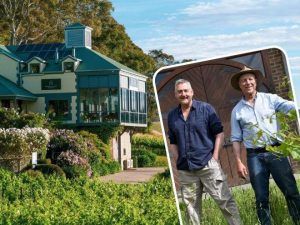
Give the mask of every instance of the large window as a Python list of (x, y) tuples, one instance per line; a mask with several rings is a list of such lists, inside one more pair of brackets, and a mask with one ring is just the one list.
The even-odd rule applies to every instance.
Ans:
[(48, 103), (48, 113), (49, 117), (58, 120), (67, 120), (69, 116), (69, 105), (68, 100), (49, 100)]
[(93, 88), (91, 89), (80, 89), (80, 106), (81, 122), (87, 123), (92, 122), (118, 121), (118, 89), (114, 88)]

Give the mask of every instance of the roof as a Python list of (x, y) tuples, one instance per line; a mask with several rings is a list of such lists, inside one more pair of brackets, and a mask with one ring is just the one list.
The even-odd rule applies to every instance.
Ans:
[(36, 101), (37, 97), (33, 94), (27, 90), (23, 88), (18, 86), (13, 82), (0, 75), (0, 94), (1, 98), (13, 99), (22, 100), (32, 101)]
[[(44, 70), (45, 73), (53, 73), (62, 72), (62, 68), (61, 61), (67, 57), (71, 57), (81, 61), (78, 67), (75, 72), (96, 71), (105, 71), (109, 70), (114, 71), (118, 70), (126, 71), (132, 73), (136, 75), (145, 77), (145, 76), (106, 56), (94, 50), (87, 48), (83, 47), (79, 47), (75, 48), (75, 56), (72, 56), (72, 48), (66, 48), (65, 43), (53, 43), (49, 44), (30, 44), (15, 46), (5, 46), (1, 47), (1, 51), (5, 52), (5, 54), (9, 54), (11, 58), (14, 58), (20, 61), (27, 62), (34, 57), (42, 60), (46, 61), (46, 66)], [(59, 59), (55, 60), (56, 51), (58, 51)], [(75, 26), (84, 25), (80, 24), (72, 24)]]
[(1, 53), (13, 59), (14, 60), (19, 62), (21, 61), (23, 61), (19, 58), (5, 46), (1, 45), (0, 46), (0, 55)]
[(69, 24), (66, 28), (65, 26), (65, 30), (68, 30), (81, 28), (82, 29), (87, 28), (91, 29), (93, 28), (84, 25), (80, 23), (74, 23), (70, 25)]

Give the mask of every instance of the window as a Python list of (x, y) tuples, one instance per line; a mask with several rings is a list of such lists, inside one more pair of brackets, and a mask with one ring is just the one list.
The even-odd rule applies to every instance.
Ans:
[(34, 64), (30, 64), (30, 72), (33, 73), (40, 73), (40, 64), (38, 63), (32, 63)]
[(50, 116), (48, 117), (59, 120), (64, 120), (68, 119), (69, 113), (69, 109), (68, 100), (50, 100), (48, 103), (48, 113), (46, 113)]
[(121, 91), (121, 110), (125, 111), (129, 111), (129, 107), (128, 105), (129, 101), (128, 97), (129, 91), (130, 90), (122, 88)]
[(81, 122), (89, 123), (90, 122), (118, 121), (118, 89), (114, 88), (85, 88), (80, 90), (80, 100), (81, 118)]
[(132, 91), (130, 91), (130, 95), (131, 101), (130, 100), (131, 104), (131, 111), (133, 112), (137, 112), (138, 101), (137, 94), (138, 96), (138, 92)]
[(139, 99), (140, 97), (139, 102), (140, 100), (139, 108), (139, 112), (144, 113), (146, 113), (146, 94), (144, 93), (139, 93)]
[(73, 72), (74, 72), (74, 62), (64, 62), (64, 71)]

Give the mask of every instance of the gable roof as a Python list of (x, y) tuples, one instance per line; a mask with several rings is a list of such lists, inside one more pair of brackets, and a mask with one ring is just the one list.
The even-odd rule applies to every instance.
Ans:
[[(122, 64), (94, 50), (87, 48), (83, 47), (79, 47), (75, 48), (76, 50), (75, 57), (72, 54), (72, 48), (66, 48), (65, 44), (61, 43), (52, 43), (50, 44), (30, 44), (15, 46), (3, 46), (3, 50), (17, 59), (27, 62), (34, 57), (47, 62), (46, 66), (44, 70), (45, 73), (53, 73), (62, 72), (61, 61), (68, 57), (73, 57), (77, 59), (82, 60), (81, 61), (75, 72), (98, 71), (105, 71), (109, 70), (114, 71), (118, 70), (126, 71), (145, 78), (147, 77)], [(58, 51), (59, 59), (59, 64), (55, 59), (56, 51)], [(80, 24), (72, 24), (75, 26), (84, 25)]]
[(36, 101), (37, 97), (33, 94), (27, 90), (23, 88), (18, 86), (13, 82), (9, 80), (1, 75), (0, 76), (0, 94), (1, 98), (13, 99), (22, 100), (32, 101)]

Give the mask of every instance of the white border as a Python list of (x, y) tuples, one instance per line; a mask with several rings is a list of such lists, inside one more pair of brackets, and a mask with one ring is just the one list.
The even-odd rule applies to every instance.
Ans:
[(288, 61), (288, 56), (286, 52), (282, 47), (274, 45), (273, 45), (265, 47), (235, 52), (231, 54), (228, 54), (217, 57), (214, 57), (197, 60), (184, 63), (181, 63), (169, 66), (165, 66), (160, 68), (154, 73), (152, 82), (153, 84), (157, 106), (161, 126), (163, 134), (164, 141), (168, 162), (171, 176), (173, 189), (173, 192), (175, 196), (176, 205), (178, 213), (180, 224), (183, 225), (182, 219), (181, 216), (181, 211), (179, 205), (179, 201), (177, 197), (177, 193), (175, 185), (174, 176), (171, 163), (167, 141), (165, 130), (163, 123), (161, 111), (157, 93), (156, 85), (155, 82), (157, 74), (161, 71), (167, 69), (179, 67), (186, 65), (189, 65), (201, 62), (229, 57), (253, 52), (265, 50), (274, 48), (280, 50), (283, 54), (284, 58), (283, 59), (283, 65), (286, 66), (285, 70), (288, 74), (287, 75), (290, 81), (291, 89), (292, 89), (293, 99), (297, 115), (298, 128), (298, 132), (300, 132), (299, 123), (299, 111), (296, 103), (298, 102), (296, 96), (294, 85), (294, 83), (292, 79), (289, 60)]

